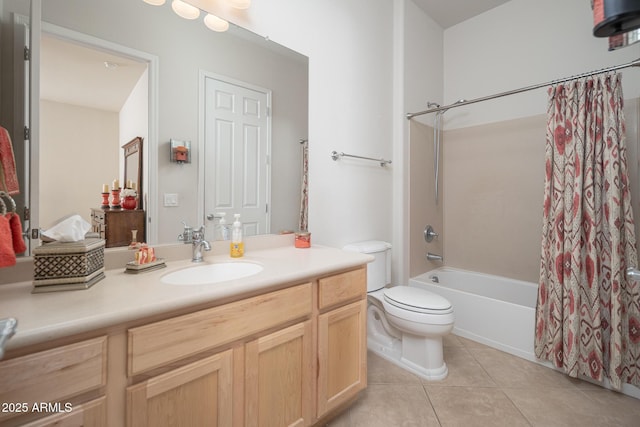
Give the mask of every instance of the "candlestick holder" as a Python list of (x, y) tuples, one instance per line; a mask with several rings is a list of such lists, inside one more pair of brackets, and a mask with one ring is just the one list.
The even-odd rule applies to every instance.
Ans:
[(116, 210), (121, 209), (120, 200), (120, 189), (112, 189), (111, 192), (111, 203), (110, 208)]
[(109, 192), (105, 192), (101, 193), (102, 197), (102, 201), (101, 206), (102, 209), (108, 209), (110, 208), (109, 197)]

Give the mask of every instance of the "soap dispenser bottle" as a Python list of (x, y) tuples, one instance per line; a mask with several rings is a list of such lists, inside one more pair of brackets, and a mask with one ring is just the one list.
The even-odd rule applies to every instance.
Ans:
[(226, 223), (226, 218), (225, 220), (226, 212), (222, 212), (218, 214), (220, 216), (219, 225), (220, 234), (221, 240), (225, 241), (230, 240), (229, 234), (229, 229)]
[(230, 256), (234, 258), (238, 258), (243, 256), (244, 252), (244, 246), (242, 232), (242, 225), (240, 221), (240, 214), (234, 214), (234, 221), (232, 227), (232, 237), (230, 245)]

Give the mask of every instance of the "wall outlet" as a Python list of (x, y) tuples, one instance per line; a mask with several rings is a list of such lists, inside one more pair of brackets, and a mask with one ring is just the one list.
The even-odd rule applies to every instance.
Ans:
[(175, 207), (179, 206), (178, 198), (178, 194), (174, 193), (165, 193), (164, 196), (164, 206), (167, 207)]

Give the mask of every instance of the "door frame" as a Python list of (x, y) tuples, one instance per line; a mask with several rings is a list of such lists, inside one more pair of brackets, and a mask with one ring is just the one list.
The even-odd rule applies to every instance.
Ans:
[[(221, 81), (236, 86), (240, 86), (265, 94), (267, 101), (267, 123), (266, 146), (267, 155), (266, 174), (266, 184), (265, 200), (268, 207), (266, 214), (266, 224), (268, 232), (270, 231), (272, 206), (271, 208), (271, 178), (272, 170), (271, 166), (272, 144), (272, 117), (271, 110), (272, 94), (271, 90), (233, 78), (201, 69), (199, 72), (199, 101), (198, 114), (199, 120), (198, 143), (198, 167), (197, 204), (197, 218), (200, 218), (200, 224), (207, 224), (206, 214), (205, 191), (206, 125), (205, 109), (206, 103), (206, 80), (209, 78)], [(230, 224), (233, 219), (227, 216), (227, 222)]]

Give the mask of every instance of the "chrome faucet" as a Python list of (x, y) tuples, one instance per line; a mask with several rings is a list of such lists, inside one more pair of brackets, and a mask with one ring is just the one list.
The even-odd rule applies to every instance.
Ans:
[(202, 253), (203, 249), (206, 251), (210, 251), (211, 249), (210, 243), (204, 239), (205, 231), (205, 227), (201, 226), (198, 230), (195, 230), (191, 232), (193, 255), (192, 253), (192, 262), (203, 262), (203, 257)]

